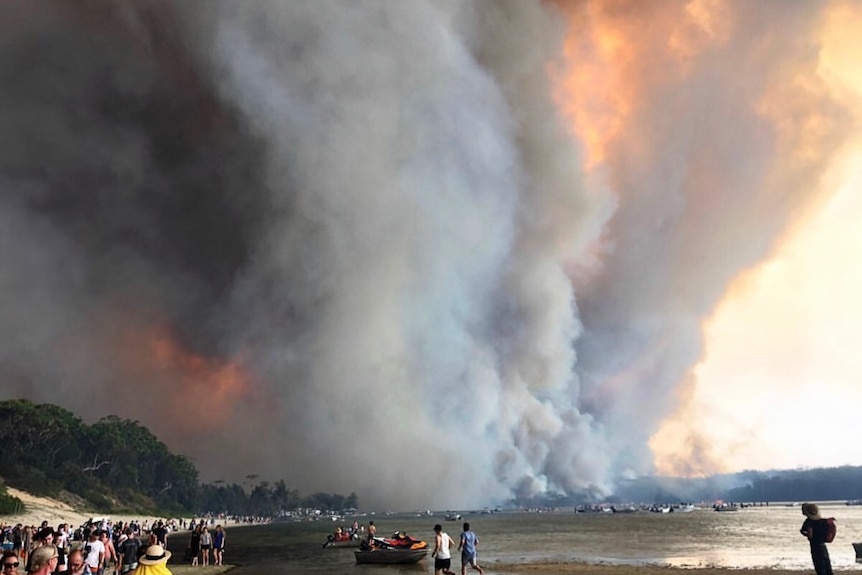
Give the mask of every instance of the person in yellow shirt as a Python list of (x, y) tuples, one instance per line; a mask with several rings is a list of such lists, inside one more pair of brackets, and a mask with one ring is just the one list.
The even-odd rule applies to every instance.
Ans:
[(160, 544), (155, 544), (148, 547), (144, 555), (139, 558), (138, 562), (138, 566), (133, 573), (135, 575), (173, 575), (166, 565), (168, 560), (171, 556), (171, 552), (166, 550)]

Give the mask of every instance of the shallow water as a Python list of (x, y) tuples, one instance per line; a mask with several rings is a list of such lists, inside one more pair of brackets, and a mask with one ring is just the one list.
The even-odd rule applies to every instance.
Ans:
[[(714, 566), (733, 568), (764, 567), (812, 571), (807, 541), (797, 532), (804, 518), (798, 506), (773, 505), (719, 513), (707, 508), (688, 513), (574, 514), (571, 510), (552, 513), (508, 513), (463, 515), (480, 538), (479, 563), (493, 571), (494, 563), (516, 563), (548, 560), (667, 565), (692, 568)], [(328, 521), (285, 523), (228, 530), (226, 562), (242, 564), (235, 574), (349, 573), (355, 575), (384, 575), (433, 573), (433, 561), (430, 556), (416, 565), (406, 566), (356, 565), (351, 548), (322, 548), (321, 544), (337, 524)], [(821, 505), (821, 515), (837, 517), (838, 534), (830, 549), (834, 570), (859, 570), (851, 543), (862, 540), (862, 506), (847, 506), (843, 504)], [(439, 522), (456, 541), (461, 529), (461, 522), (444, 522), (441, 514), (435, 517), (408, 515), (359, 517), (360, 523), (374, 520), (381, 535), (400, 530), (433, 543), (433, 525)], [(172, 536), (169, 543), (177, 558), (181, 557), (186, 535), (181, 532)], [(453, 570), (459, 571), (460, 562), (453, 552)]]

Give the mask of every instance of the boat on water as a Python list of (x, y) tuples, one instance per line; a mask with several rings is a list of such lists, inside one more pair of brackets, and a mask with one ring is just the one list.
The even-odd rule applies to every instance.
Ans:
[(361, 539), (358, 530), (350, 529), (345, 529), (339, 526), (334, 533), (331, 533), (327, 536), (327, 540), (323, 543), (322, 547), (360, 547)]
[(402, 532), (397, 531), (390, 538), (374, 537), (371, 542), (363, 541), (354, 553), (357, 564), (405, 564), (416, 563), (426, 557), (428, 552), (428, 546), (426, 542), (412, 537)]
[(339, 547), (344, 548), (358, 548), (361, 543), (361, 539), (357, 538), (352, 538), (348, 539), (343, 539), (339, 540), (335, 539), (328, 539), (323, 545), (324, 548), (335, 548)]
[(461, 520), (462, 517), (461, 514), (456, 513), (452, 512), (450, 512), (446, 514), (444, 519), (447, 521), (456, 521)]

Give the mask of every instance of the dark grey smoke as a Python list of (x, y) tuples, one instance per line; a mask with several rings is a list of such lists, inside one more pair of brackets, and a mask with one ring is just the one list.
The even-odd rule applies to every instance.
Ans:
[[(814, 69), (813, 55), (804, 11), (788, 15), (780, 3), (741, 8), (732, 40), (703, 55), (687, 78), (667, 78), (661, 52), (668, 22), (633, 6), (613, 12), (656, 56), (629, 78), (640, 95), (626, 131), (610, 143), (602, 171), (583, 176), (584, 155), (561, 111), (548, 70), (562, 67), (569, 12), (587, 7), (585, 3), (418, 1), (109, 2), (101, 1), (4, 5), (0, 26), (0, 300), (2, 395), (58, 403), (91, 420), (110, 413), (142, 421), (174, 449), (191, 456), (206, 479), (282, 478), (303, 491), (357, 492), (363, 505), (380, 507), (470, 507), (541, 492), (607, 492), (618, 475), (651, 471), (646, 441), (674, 405), (674, 392), (700, 354), (699, 326), (736, 272), (759, 261), (791, 220), (823, 162), (798, 169), (791, 185), (774, 175), (776, 161), (786, 158), (770, 121), (757, 114), (752, 103), (771, 89), (764, 76), (778, 60)], [(840, 116), (840, 108), (813, 95), (796, 113)], [(775, 45), (747, 58), (767, 30)], [(667, 7), (669, 22), (684, 5)]]

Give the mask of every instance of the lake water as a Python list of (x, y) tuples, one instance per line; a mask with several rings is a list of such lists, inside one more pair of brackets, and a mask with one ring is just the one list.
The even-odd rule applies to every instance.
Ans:
[[(748, 508), (735, 512), (716, 512), (709, 508), (686, 513), (652, 513), (644, 511), (628, 514), (593, 513), (577, 515), (570, 510), (547, 513), (506, 512), (491, 514), (463, 514), (480, 539), (479, 563), (494, 570), (494, 563), (516, 563), (549, 560), (625, 564), (650, 564), (694, 568), (712, 566), (735, 568), (762, 567), (812, 571), (808, 544), (798, 531), (804, 519), (799, 506), (774, 505)], [(300, 573), (378, 575), (433, 573), (433, 560), (429, 557), (414, 566), (356, 565), (352, 548), (322, 548), (321, 544), (337, 524), (327, 520), (313, 522), (279, 523), (271, 525), (228, 529), (226, 563), (241, 564), (235, 574), (290, 574)], [(851, 543), (862, 540), (862, 507), (840, 504), (821, 504), (821, 515), (837, 517), (838, 534), (830, 549), (834, 570), (859, 570)], [(433, 525), (439, 522), (456, 541), (463, 522), (444, 521), (441, 513), (431, 517), (412, 514), (357, 517), (361, 524), (373, 519), (381, 536), (400, 530), (433, 544)], [(187, 532), (180, 532), (171, 536), (169, 544), (174, 553), (173, 563), (182, 556)], [(460, 570), (460, 558), (453, 552), (453, 570)]]

